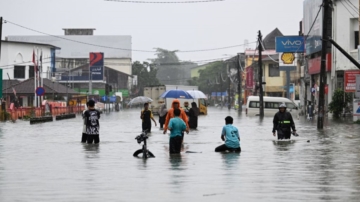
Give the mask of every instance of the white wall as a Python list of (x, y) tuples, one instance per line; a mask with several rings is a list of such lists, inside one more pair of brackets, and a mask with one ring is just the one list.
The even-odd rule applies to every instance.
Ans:
[[(354, 35), (354, 31), (359, 31), (359, 22), (358, 20), (359, 14), (354, 11), (355, 10), (350, 7), (350, 3), (347, 3), (342, 0), (342, 4), (340, 1), (335, 1), (333, 16), (333, 39), (345, 50), (349, 53), (354, 50), (354, 42), (355, 40)], [(344, 70), (357, 69), (345, 56), (334, 47), (333, 48), (333, 68), (336, 67), (335, 71)], [(360, 5), (359, 4), (359, 0), (350, 0), (350, 2), (356, 6)], [(334, 74), (331, 75), (334, 76)]]
[(129, 75), (132, 75), (132, 62), (130, 58), (105, 58), (104, 61), (105, 64), (104, 65), (111, 68), (121, 72), (125, 73)]
[[(20, 80), (25, 80), (29, 78), (29, 66), (34, 66), (32, 60), (33, 50), (37, 48), (39, 49), (39, 57), (41, 48), (43, 52), (43, 69), (42, 76), (46, 77), (47, 75), (48, 67), (50, 67), (50, 63), (51, 47), (44, 45), (38, 45), (18, 43), (4, 42), (4, 40), (1, 44), (1, 53), (0, 68), (3, 69), (3, 80), (9, 80), (8, 75), (9, 73), (10, 79), (14, 79), (14, 66), (18, 65), (21, 66), (25, 66), (25, 79), (17, 79)], [(35, 53), (36, 55), (36, 50)]]

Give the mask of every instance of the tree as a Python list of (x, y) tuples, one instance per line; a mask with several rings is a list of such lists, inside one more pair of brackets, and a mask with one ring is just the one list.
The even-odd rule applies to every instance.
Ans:
[(211, 63), (204, 69), (199, 71), (199, 75), (200, 74), (199, 78), (195, 80), (193, 78), (192, 82), (197, 82), (198, 87), (199, 85), (199, 90), (203, 91), (205, 94), (209, 94), (212, 92), (223, 92), (227, 90), (228, 89), (227, 76), (227, 72), (225, 64), (223, 61), (219, 61)]
[(146, 62), (140, 63), (142, 62), (136, 61), (132, 64), (132, 71), (133, 75), (137, 75), (137, 85), (132, 89), (132, 93), (138, 96), (142, 96), (144, 91), (144, 87), (148, 86), (157, 85), (161, 85), (161, 84), (157, 78), (156, 79), (157, 70), (154, 66)]
[[(335, 118), (339, 118), (344, 108), (346, 108), (349, 102), (350, 104), (351, 100), (351, 94), (347, 93), (340, 89), (336, 89), (332, 98), (332, 102), (329, 105), (329, 111), (333, 113), (333, 115)], [(344, 100), (344, 96), (345, 94), (345, 98)]]
[(165, 84), (180, 85), (184, 85), (188, 84), (187, 80), (191, 79), (191, 68), (197, 66), (197, 64), (190, 62), (180, 62), (178, 57), (176, 54), (177, 50), (171, 51), (159, 48), (156, 49), (157, 53), (155, 54), (158, 58), (152, 59), (151, 58), (152, 64), (156, 66), (158, 71), (156, 76), (161, 83)]

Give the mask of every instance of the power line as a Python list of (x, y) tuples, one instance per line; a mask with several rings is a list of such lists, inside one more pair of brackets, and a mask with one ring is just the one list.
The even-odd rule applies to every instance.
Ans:
[[(82, 44), (92, 46), (104, 48), (120, 50), (127, 51), (144, 52), (153, 53), (157, 53), (157, 51), (149, 50), (130, 49), (114, 47), (106, 46), (84, 42), (58, 36), (50, 34), (40, 31), (17, 24), (7, 20), (4, 20), (8, 23), (22, 28), (45, 35), (47, 35), (56, 38)], [(180, 50), (175, 52), (182, 53), (199, 52), (212, 51), (217, 50), (228, 49), (232, 48), (239, 47), (250, 44), (254, 43), (256, 42), (251, 42), (249, 43), (236, 45), (223, 47), (217, 48), (205, 49), (191, 50), (187, 50), (182, 51)]]
[[(1, 67), (6, 67), (19, 65), (24, 64), (31, 63), (34, 61), (25, 61), (27, 62), (16, 63), (4, 65), (0, 66), (0, 68), (5, 69), (12, 69), (10, 68), (3, 68)], [(49, 57), (45, 58), (42, 59), (45, 60), (50, 59), (50, 57)], [(49, 62), (42, 62), (45, 63), (51, 63)]]
[(346, 1), (346, 0), (344, 1), (351, 7), (352, 7), (353, 10), (358, 14), (359, 14), (359, 9), (349, 0)]
[(321, 12), (323, 5), (324, 4), (321, 4), (318, 12), (317, 13), (317, 14), (308, 32), (306, 35), (307, 36), (309, 36), (310, 32), (311, 32), (313, 27), (315, 24), (320, 12)]
[(147, 4), (180, 4), (197, 3), (206, 3), (217, 2), (226, 1), (224, 0), (211, 0), (193, 1), (172, 1), (174, 2), (166, 1), (139, 1), (121, 0), (104, 0), (107, 1), (112, 1), (122, 3), (130, 3)]
[(355, 18), (355, 17), (350, 10), (349, 10), (347, 6), (345, 6), (345, 5), (341, 0), (340, 2), (345, 8), (351, 16)]

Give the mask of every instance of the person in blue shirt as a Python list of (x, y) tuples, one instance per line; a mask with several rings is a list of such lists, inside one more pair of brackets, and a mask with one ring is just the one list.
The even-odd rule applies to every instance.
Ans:
[(180, 109), (174, 109), (174, 118), (171, 118), (167, 128), (170, 130), (170, 134), (169, 149), (170, 154), (179, 154), (181, 150), (182, 142), (183, 138), (182, 135), (183, 131), (186, 131), (188, 133), (189, 133), (189, 129), (187, 127), (185, 123), (180, 117), (181, 112)]
[(226, 143), (222, 145), (217, 147), (215, 150), (215, 152), (233, 151), (237, 152), (241, 152), (240, 142), (240, 138), (238, 129), (232, 125), (233, 123), (233, 119), (230, 115), (225, 118), (225, 123), (227, 124), (223, 127), (221, 137), (222, 140)]

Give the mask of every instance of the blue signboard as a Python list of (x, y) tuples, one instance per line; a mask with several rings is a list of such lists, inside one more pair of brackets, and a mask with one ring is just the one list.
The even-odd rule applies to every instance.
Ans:
[(306, 55), (309, 55), (314, 53), (319, 52), (322, 50), (322, 37), (320, 36), (310, 36), (306, 38), (306, 45), (305, 43), (306, 49)]
[(37, 87), (36, 90), (36, 95), (39, 96), (43, 96), (45, 93), (45, 89), (42, 87)]
[(302, 36), (284, 36), (280, 37), (276, 37), (276, 52), (295, 53), (303, 53), (305, 50), (304, 37)]
[(107, 96), (102, 96), (101, 99), (104, 103), (105, 102), (107, 101)]
[(116, 96), (102, 96), (101, 99), (103, 102), (107, 102), (108, 101), (113, 103), (116, 102)]
[(211, 96), (217, 96), (218, 97), (223, 96), (227, 96), (227, 92), (213, 92), (212, 91)]
[(51, 50), (51, 60), (50, 64), (51, 70), (52, 72), (56, 72), (55, 61), (55, 48), (51, 48), (50, 52)]
[(111, 96), (110, 98), (110, 102), (116, 102), (116, 96)]
[(103, 80), (104, 74), (104, 53), (90, 53), (90, 69), (92, 76), (91, 80)]

